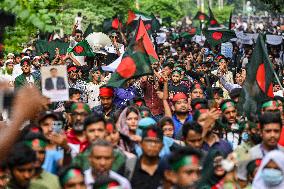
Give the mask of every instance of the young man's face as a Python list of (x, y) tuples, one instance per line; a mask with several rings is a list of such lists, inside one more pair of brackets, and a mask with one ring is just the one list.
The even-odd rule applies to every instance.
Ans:
[(223, 114), (227, 121), (231, 124), (236, 123), (236, 121), (237, 113), (236, 108), (231, 106), (232, 107), (229, 107), (225, 110), (224, 110)]
[(79, 176), (74, 177), (70, 179), (64, 184), (63, 189), (86, 189), (85, 182), (84, 184), (84, 179), (83, 175), (79, 175)]
[(45, 158), (45, 154), (46, 150), (45, 152), (45, 147), (41, 147), (37, 146), (38, 147), (32, 147), (33, 151), (37, 152), (36, 153), (36, 157), (37, 159), (34, 165), (36, 167), (34, 168), (39, 168), (43, 165)]
[(276, 147), (280, 137), (281, 129), (281, 125), (278, 123), (269, 123), (264, 125), (262, 131), (261, 129), (262, 140), (265, 145), (271, 148), (272, 148)]
[(29, 64), (25, 64), (22, 66), (22, 70), (24, 74), (27, 74), (31, 72), (31, 66)]
[(173, 73), (171, 78), (173, 82), (173, 83), (178, 84), (180, 82), (181, 76), (181, 75), (177, 73)]
[(76, 42), (80, 42), (82, 39), (82, 34), (80, 33), (75, 33), (75, 40)]
[(14, 66), (14, 64), (9, 64), (6, 66), (8, 70), (13, 70)]
[(174, 126), (172, 124), (168, 123), (167, 123), (162, 127), (163, 133), (163, 135), (168, 137), (172, 138), (174, 133)]
[(105, 97), (101, 96), (100, 98), (101, 102), (101, 106), (102, 105), (104, 109), (108, 109), (112, 106), (113, 98), (111, 97)]
[(88, 141), (91, 143), (91, 142), (95, 142), (98, 139), (104, 139), (106, 135), (106, 130), (104, 122), (99, 122), (95, 123), (88, 125), (85, 131), (84, 131)]
[(92, 74), (93, 80), (93, 81), (100, 82), (101, 80), (101, 72), (100, 71), (96, 71)]
[(177, 177), (177, 185), (181, 187), (186, 187), (191, 186), (195, 183), (200, 179), (200, 167), (197, 165), (187, 165), (180, 168), (179, 169), (176, 173)]
[(78, 78), (78, 72), (76, 71), (70, 71), (68, 76), (69, 76), (70, 79), (75, 80)]
[(53, 117), (48, 117), (46, 118), (40, 122), (40, 126), (42, 129), (43, 133), (46, 138), (50, 138), (50, 136), (52, 132), (53, 122), (54, 124), (55, 118)]
[(154, 138), (146, 137), (142, 140), (141, 147), (143, 151), (143, 155), (146, 155), (148, 157), (158, 157), (161, 150), (163, 146), (163, 144), (161, 140), (157, 138)]
[(94, 146), (89, 157), (89, 161), (92, 168), (94, 172), (98, 175), (104, 175), (106, 174), (111, 170), (112, 164), (114, 160), (112, 147), (102, 146)]
[(162, 71), (163, 75), (168, 76), (170, 75), (171, 71), (171, 69), (167, 66), (165, 67), (164, 67)]
[(199, 98), (203, 98), (204, 97), (203, 90), (199, 88), (194, 89), (191, 93), (191, 99)]
[(181, 99), (177, 101), (174, 103), (174, 111), (178, 113), (185, 113), (189, 111), (189, 107), (187, 99)]
[(194, 148), (199, 149), (201, 149), (203, 141), (202, 139), (202, 135), (201, 133), (197, 133), (197, 132), (193, 130), (189, 130), (186, 137), (185, 141), (186, 145), (191, 146)]
[(34, 175), (34, 171), (35, 171), (34, 167), (34, 163), (32, 162), (20, 166), (14, 167), (11, 171), (11, 175), (12, 173), (13, 178), (21, 187), (25, 188), (30, 185), (29, 184), (31, 180)]

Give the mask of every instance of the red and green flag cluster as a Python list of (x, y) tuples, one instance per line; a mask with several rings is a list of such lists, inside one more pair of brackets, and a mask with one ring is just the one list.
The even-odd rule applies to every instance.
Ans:
[(218, 30), (207, 30), (205, 31), (205, 35), (206, 39), (211, 46), (212, 47), (214, 47), (219, 44), (229, 41), (231, 39), (236, 37), (236, 36), (235, 32), (227, 29), (220, 29)]
[(243, 90), (241, 94), (240, 104), (242, 109), (247, 115), (258, 113), (260, 111), (262, 102), (267, 99), (267, 100), (274, 97), (273, 92), (273, 87), (274, 71), (272, 65), (268, 56), (266, 47), (265, 46), (264, 35), (260, 33), (257, 40), (252, 55), (251, 60), (248, 64), (246, 80), (243, 86)]
[(128, 80), (134, 78), (140, 77), (146, 75), (152, 74), (153, 72), (151, 68), (151, 63), (158, 61), (158, 57), (155, 50), (150, 38), (148, 34), (142, 19), (139, 19), (139, 23), (137, 27), (135, 35), (128, 47), (122, 58), (121, 62), (118, 66), (116, 70), (112, 75), (108, 83), (108, 86), (115, 87), (120, 87)]
[(83, 40), (79, 42), (73, 47), (74, 48), (68, 50), (68, 52), (73, 52), (74, 55), (79, 56), (86, 56), (90, 57), (95, 56), (95, 55), (87, 40)]

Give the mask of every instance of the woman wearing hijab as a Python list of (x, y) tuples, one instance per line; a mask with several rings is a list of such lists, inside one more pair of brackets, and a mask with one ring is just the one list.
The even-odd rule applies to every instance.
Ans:
[(274, 150), (270, 152), (263, 158), (263, 159), (253, 181), (252, 188), (255, 189), (283, 189), (284, 187), (284, 153), (278, 150)]
[(116, 124), (117, 129), (120, 133), (121, 140), (120, 140), (119, 144), (122, 149), (129, 152), (134, 152), (134, 146), (135, 142), (139, 142), (141, 138), (141, 137), (137, 135), (138, 123), (140, 119), (141, 119), (139, 110), (135, 107), (134, 106), (130, 106), (130, 107), (125, 108), (121, 113)]

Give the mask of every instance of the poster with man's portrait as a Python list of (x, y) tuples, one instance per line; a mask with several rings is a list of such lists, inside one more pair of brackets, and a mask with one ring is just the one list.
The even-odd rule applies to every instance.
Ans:
[(41, 71), (42, 77), (41, 75), (42, 88), (42, 92), (46, 97), (50, 98), (52, 102), (62, 101), (66, 101), (69, 100), (69, 92), (67, 80), (67, 70), (66, 66), (61, 65), (59, 66), (53, 66), (41, 67)]

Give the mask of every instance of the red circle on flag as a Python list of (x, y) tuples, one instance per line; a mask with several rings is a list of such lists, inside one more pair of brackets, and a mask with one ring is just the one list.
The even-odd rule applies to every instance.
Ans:
[(75, 52), (78, 53), (78, 54), (83, 52), (84, 48), (81, 46), (76, 46), (74, 49)]
[(203, 14), (199, 16), (199, 20), (205, 20), (205, 16)]
[(135, 74), (136, 70), (136, 65), (134, 61), (131, 57), (127, 57), (123, 58), (121, 62), (117, 68), (116, 72), (122, 77), (127, 79), (128, 78), (129, 78)]
[(216, 20), (212, 20), (211, 19), (210, 24), (213, 25), (217, 24), (217, 21)]
[(212, 38), (215, 40), (220, 40), (221, 39), (223, 34), (220, 32), (213, 32), (212, 34)]
[(145, 26), (146, 30), (147, 30), (151, 29), (151, 25), (150, 24), (146, 24)]

